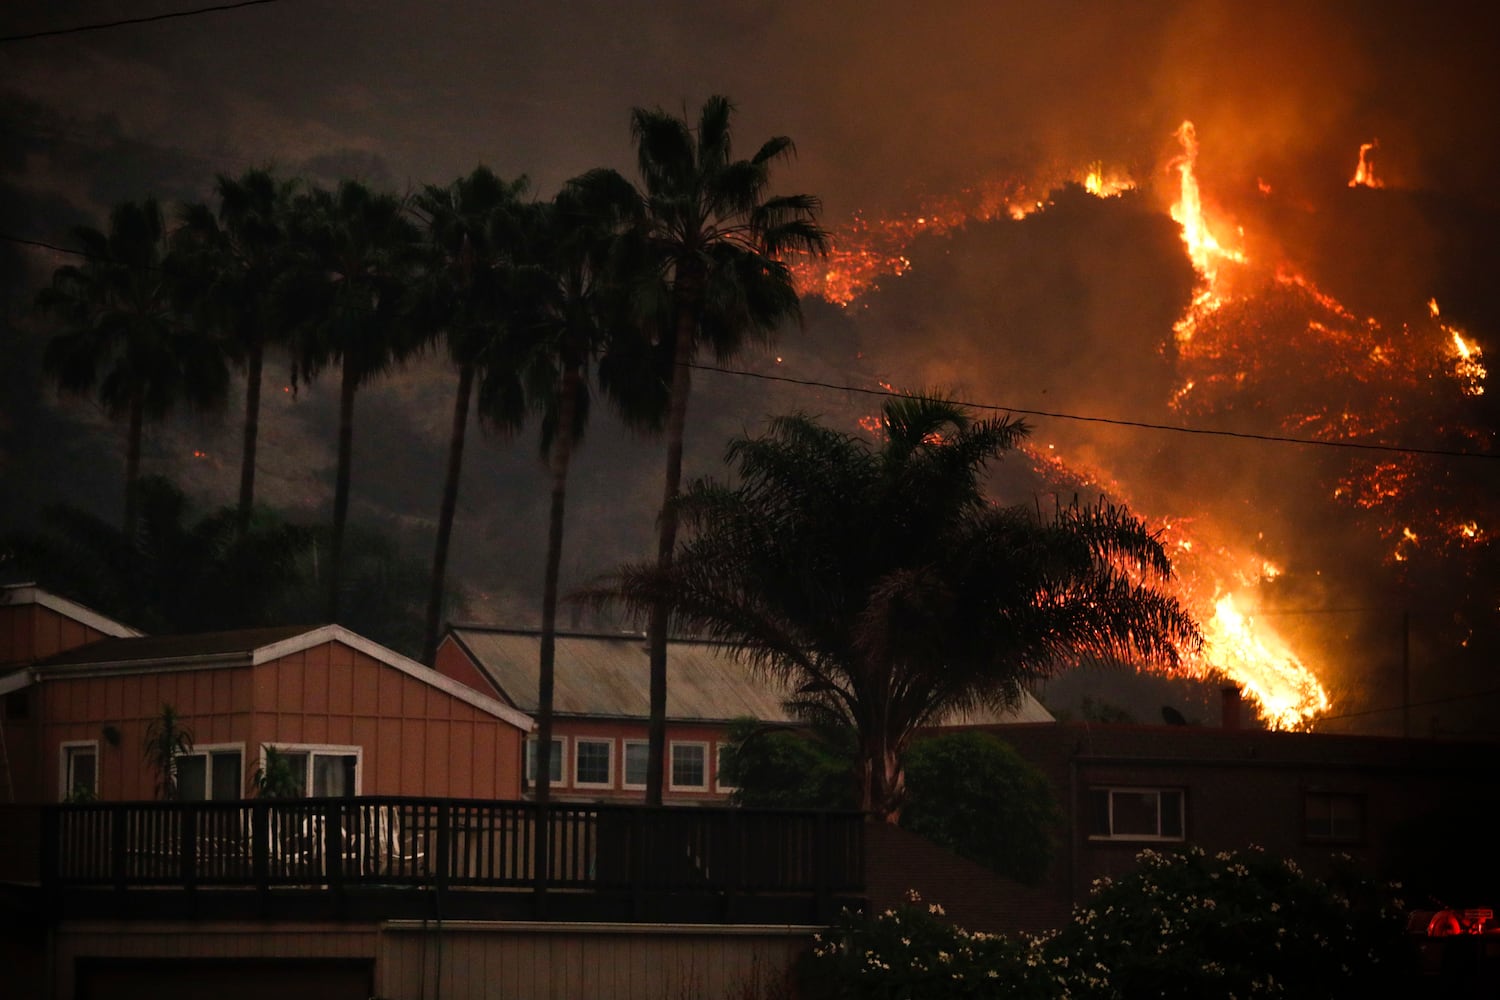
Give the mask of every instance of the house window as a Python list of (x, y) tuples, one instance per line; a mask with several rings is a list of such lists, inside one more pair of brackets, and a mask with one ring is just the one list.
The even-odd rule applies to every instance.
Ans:
[(707, 789), (707, 760), (708, 744), (693, 742), (672, 742), (670, 749), (670, 788), (674, 790), (696, 790), (701, 791)]
[(627, 740), (624, 743), (624, 774), (623, 787), (630, 789), (644, 789), (647, 785), (649, 770), (649, 745), (647, 741)]
[(243, 798), (243, 751), (240, 745), (210, 746), (197, 746), (191, 753), (179, 757), (177, 761), (178, 796), (185, 801), (231, 801)]
[(1184, 791), (1179, 789), (1137, 788), (1091, 788), (1090, 793), (1089, 839), (1154, 840), (1180, 841), (1184, 839)]
[(1365, 821), (1365, 800), (1361, 795), (1320, 792), (1309, 792), (1304, 795), (1304, 831), (1306, 839), (1312, 841), (1342, 843), (1358, 843), (1364, 839)]
[(575, 742), (575, 761), (574, 784), (578, 787), (599, 787), (608, 788), (613, 786), (613, 740), (590, 739), (578, 738)]
[(61, 747), (60, 774), (60, 798), (64, 800), (85, 801), (95, 799), (98, 794), (98, 741), (75, 741), (63, 743)]
[(315, 797), (345, 797), (359, 794), (359, 762), (361, 751), (360, 747), (308, 745), (275, 745), (277, 754), (288, 766), (299, 795)]
[[(555, 786), (563, 785), (563, 766), (565, 743), (562, 737), (554, 737), (552, 741), (549, 773), (550, 783)], [(525, 745), (524, 777), (527, 785), (534, 785), (536, 778), (536, 738), (529, 738)]]
[(715, 788), (722, 793), (731, 793), (738, 790), (737, 786), (727, 783), (724, 778), (726, 760), (732, 752), (734, 747), (733, 743), (720, 743), (716, 745), (715, 763)]

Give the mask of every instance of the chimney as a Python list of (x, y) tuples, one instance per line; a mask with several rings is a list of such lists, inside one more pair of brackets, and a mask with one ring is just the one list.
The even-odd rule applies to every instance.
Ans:
[(1236, 685), (1226, 685), (1221, 687), (1222, 727), (1227, 730), (1239, 730), (1241, 726), (1241, 709), (1242, 697), (1240, 688)]

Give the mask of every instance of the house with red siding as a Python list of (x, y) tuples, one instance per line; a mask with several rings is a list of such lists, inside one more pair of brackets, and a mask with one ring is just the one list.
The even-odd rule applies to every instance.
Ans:
[(135, 800), (152, 798), (157, 778), (143, 755), (147, 729), (169, 705), (192, 735), (193, 749), (178, 765), (181, 794), (185, 799), (226, 800), (244, 798), (271, 748), (282, 754), (305, 795), (417, 795), (504, 799), (519, 797), (522, 741), (533, 725), (528, 715), (337, 625), (275, 627), (175, 636), (143, 636), (34, 588), (10, 588), (0, 609), (0, 649), (7, 656), (0, 682), (5, 701), (3, 742), (13, 801), (47, 802), (68, 799)]
[[(561, 633), (557, 636), (551, 774), (554, 797), (566, 801), (642, 799), (647, 777), (647, 728), (649, 717), (648, 655), (645, 637), (636, 633), (595, 634)], [(730, 644), (705, 639), (673, 638), (668, 646), (667, 739), (663, 778), (664, 802), (684, 804), (723, 803), (734, 789), (720, 778), (720, 762), (733, 722), (748, 718), (771, 727), (799, 725), (783, 707), (787, 692), (771, 679), (751, 673)], [(537, 713), (540, 632), (475, 625), (454, 625), (438, 647), (435, 666), (443, 675), (490, 694), (531, 717)], [(946, 724), (995, 724), (1051, 721), (1051, 715), (1028, 694), (1014, 710), (944, 720)], [(534, 777), (534, 748), (528, 743), (526, 762), (528, 784)]]

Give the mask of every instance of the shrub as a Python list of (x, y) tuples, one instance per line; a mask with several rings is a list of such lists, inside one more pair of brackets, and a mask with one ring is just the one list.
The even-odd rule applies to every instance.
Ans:
[(1270, 858), (1257, 849), (1208, 855), (1196, 847), (1180, 852), (1141, 851), (1137, 870), (1113, 882), (1101, 881), (1068, 926), (1045, 945), (1050, 961), (1067, 960), (1069, 996), (1091, 1000), (1120, 1000), (1137, 997), (1188, 999), (1281, 996), (1328, 998), (1381, 995), (1393, 974), (1403, 970), (1401, 902), (1392, 895), (1392, 887), (1364, 880), (1348, 869), (1327, 880), (1309, 877), (1291, 860)]
[(941, 908), (910, 895), (907, 904), (869, 919), (847, 916), (817, 941), (804, 966), (803, 991), (814, 1000), (938, 1000), (962, 997), (1003, 997), (1009, 1000), (1223, 1000), (1278, 996), (1323, 1000), (1390, 995), (1407, 973), (1400, 900), (1391, 894), (1395, 886), (1365, 880), (1347, 869), (1326, 880), (1308, 877), (1291, 861), (1268, 858), (1259, 850), (1212, 855), (1193, 847), (1179, 853), (1141, 852), (1138, 870), (1113, 882), (1101, 881), (1064, 930), (1041, 938), (971, 933), (947, 923)]

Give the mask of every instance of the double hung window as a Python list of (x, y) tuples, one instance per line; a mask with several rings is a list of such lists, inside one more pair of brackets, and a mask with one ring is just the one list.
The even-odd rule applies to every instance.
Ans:
[(1181, 789), (1169, 788), (1117, 787), (1096, 787), (1089, 790), (1089, 838), (1096, 840), (1139, 840), (1183, 841), (1185, 826), (1185, 792)]

